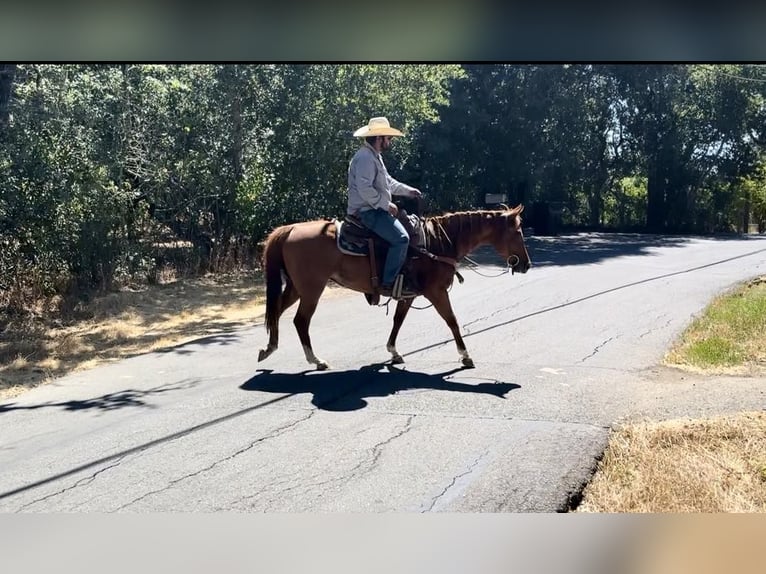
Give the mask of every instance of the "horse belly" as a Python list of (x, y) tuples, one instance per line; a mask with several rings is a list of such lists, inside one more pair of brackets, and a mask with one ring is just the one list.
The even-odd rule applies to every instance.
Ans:
[(342, 255), (340, 263), (336, 271), (331, 278), (339, 284), (350, 289), (362, 292), (372, 292), (370, 263), (368, 257), (363, 257), (346, 255)]

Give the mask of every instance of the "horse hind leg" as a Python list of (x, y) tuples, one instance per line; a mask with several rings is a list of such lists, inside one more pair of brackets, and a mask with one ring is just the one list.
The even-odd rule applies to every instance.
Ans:
[(302, 296), (293, 322), (298, 333), (307, 361), (317, 366), (317, 370), (325, 370), (329, 368), (329, 364), (315, 355), (313, 351), (309, 334), (309, 327), (311, 319), (315, 311), (321, 291), (312, 297)]
[(292, 305), (298, 300), (299, 296), (292, 282), (288, 279), (284, 289), (280, 297), (280, 305), (277, 322), (269, 335), (269, 342), (267, 348), (259, 350), (258, 362), (262, 361), (272, 354), (278, 347), (278, 342), (279, 334), (278, 330), (279, 324), (279, 317)]

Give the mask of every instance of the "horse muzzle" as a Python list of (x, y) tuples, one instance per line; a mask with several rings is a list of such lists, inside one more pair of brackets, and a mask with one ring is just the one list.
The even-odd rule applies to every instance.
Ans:
[(508, 257), (507, 263), (511, 270), (513, 275), (515, 272), (526, 273), (529, 269), (532, 263), (527, 259), (523, 264), (518, 256), (514, 254)]

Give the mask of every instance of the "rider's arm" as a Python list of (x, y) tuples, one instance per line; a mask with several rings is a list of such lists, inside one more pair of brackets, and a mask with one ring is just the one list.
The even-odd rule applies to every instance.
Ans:
[(422, 194), (418, 189), (398, 181), (388, 174), (386, 173), (388, 185), (392, 195), (396, 195), (410, 197), (417, 197)]

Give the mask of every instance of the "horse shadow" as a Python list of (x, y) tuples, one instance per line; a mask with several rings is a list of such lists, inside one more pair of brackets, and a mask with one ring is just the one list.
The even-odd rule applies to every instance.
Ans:
[(319, 409), (329, 411), (352, 411), (361, 409), (367, 406), (366, 398), (390, 396), (401, 391), (422, 389), (484, 394), (503, 399), (509, 391), (520, 388), (518, 384), (496, 381), (471, 384), (448, 380), (451, 375), (466, 369), (465, 367), (458, 367), (442, 373), (430, 374), (405, 370), (388, 363), (378, 363), (363, 367), (357, 370), (337, 371), (323, 371), (309, 370), (298, 373), (276, 373), (271, 370), (263, 369), (240, 386), (241, 390), (267, 392), (285, 394), (298, 394), (311, 393), (313, 397), (311, 403)]

